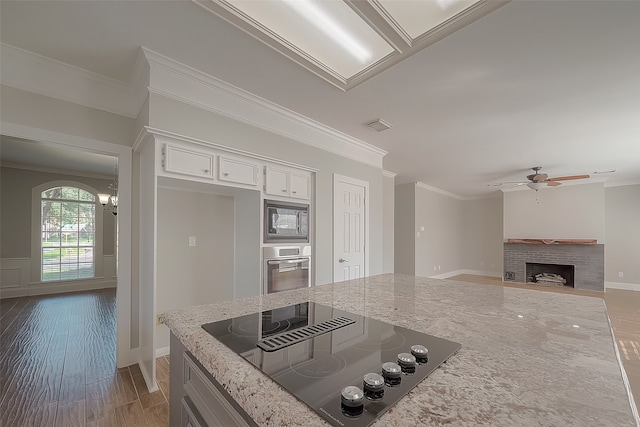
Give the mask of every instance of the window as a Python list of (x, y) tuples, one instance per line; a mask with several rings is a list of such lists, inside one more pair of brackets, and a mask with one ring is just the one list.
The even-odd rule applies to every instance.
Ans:
[(56, 186), (42, 191), (40, 199), (41, 215), (41, 235), (40, 239), (41, 259), (41, 280), (45, 282), (84, 279), (95, 277), (96, 216), (95, 207), (95, 196), (91, 193), (80, 188), (69, 186)]

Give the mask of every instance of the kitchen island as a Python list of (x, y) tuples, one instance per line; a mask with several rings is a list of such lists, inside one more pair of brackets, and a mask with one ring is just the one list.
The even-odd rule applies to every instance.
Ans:
[(614, 344), (604, 302), (600, 298), (552, 293), (392, 274), (387, 274), (356, 280), (167, 312), (163, 321), (184, 346), (259, 426), (326, 425), (325, 421), (247, 361), (218, 341), (201, 328), (203, 324), (309, 301), (315, 302), (461, 343), (461, 349), (379, 419), (374, 425), (385, 426), (429, 425), (475, 426), (480, 425), (503, 426), (541, 425), (552, 426), (635, 426), (636, 422)]

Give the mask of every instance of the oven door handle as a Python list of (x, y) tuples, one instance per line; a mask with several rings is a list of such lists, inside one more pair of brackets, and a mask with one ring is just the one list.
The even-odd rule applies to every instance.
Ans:
[(267, 264), (271, 265), (290, 264), (295, 264), (307, 261), (309, 259), (307, 258), (298, 258), (300, 259), (282, 260), (269, 260), (268, 259)]

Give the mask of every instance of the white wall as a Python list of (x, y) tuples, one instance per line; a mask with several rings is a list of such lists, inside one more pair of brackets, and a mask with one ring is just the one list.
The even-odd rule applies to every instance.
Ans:
[(382, 273), (383, 245), (382, 231), (383, 223), (383, 197), (381, 169), (358, 162), (293, 140), (190, 105), (155, 94), (150, 94), (150, 126), (183, 135), (262, 155), (267, 156), (317, 169), (316, 178), (315, 206), (316, 224), (315, 256), (316, 262), (316, 284), (332, 283), (333, 259), (332, 230), (333, 207), (333, 183), (332, 178), (335, 173), (369, 182), (370, 241), (369, 270), (371, 275)]
[(529, 189), (518, 191), (504, 192), (504, 223), (503, 236), (504, 240), (511, 238), (580, 239), (596, 239), (601, 244), (605, 244), (605, 192), (603, 183), (591, 183), (593, 184), (571, 185), (543, 189), (536, 192)]
[[(609, 187), (605, 188), (605, 226), (607, 242), (605, 246), (605, 282), (613, 282), (640, 285), (640, 185), (627, 185), (629, 186)], [(620, 278), (618, 272), (622, 272), (624, 277)]]

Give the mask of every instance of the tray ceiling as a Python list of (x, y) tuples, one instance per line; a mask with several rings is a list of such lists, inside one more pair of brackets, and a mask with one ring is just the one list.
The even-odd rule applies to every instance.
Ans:
[(429, 1), (401, 0), (333, 1), (287, 0), (259, 1), (193, 0), (199, 5), (243, 30), (310, 71), (343, 90), (348, 90), (508, 2), (503, 0), (441, 0)]

